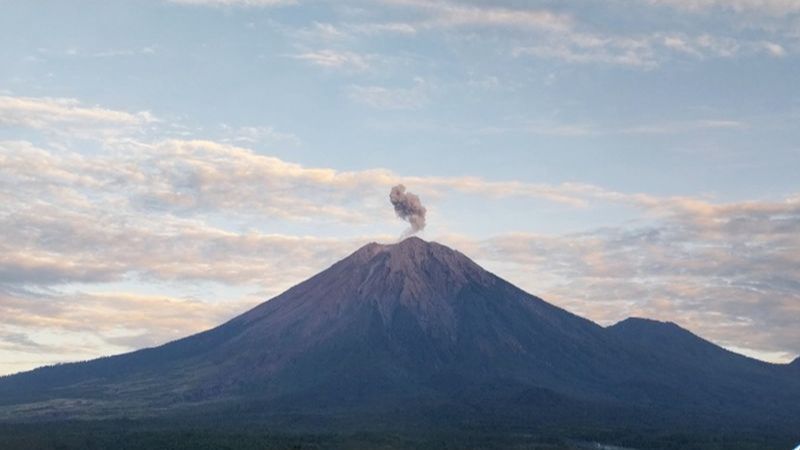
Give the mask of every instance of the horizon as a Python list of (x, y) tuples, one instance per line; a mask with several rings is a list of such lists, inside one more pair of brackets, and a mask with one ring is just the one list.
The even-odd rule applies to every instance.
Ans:
[(671, 322), (729, 350), (768, 362), (789, 363), (800, 355), (800, 233), (800, 126), (800, 33), (800, 7), (779, 0), (741, 1), (640, 0), (587, 5), (583, 2), (456, 1), (308, 2), (301, 0), (128, 0), (90, 3), (79, 8), (64, 2), (11, 0), (2, 6), (0, 37), (0, 235), (0, 375), (152, 347), (214, 327), (325, 269), (361, 242), (392, 240), (418, 228), (416, 236), (457, 249), (491, 272), (535, 296), (605, 327), (632, 316)]

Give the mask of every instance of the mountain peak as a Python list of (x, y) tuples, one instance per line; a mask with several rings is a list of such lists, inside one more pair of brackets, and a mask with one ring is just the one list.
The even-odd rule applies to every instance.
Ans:
[(429, 243), (429, 242), (417, 236), (410, 236), (395, 244), (390, 244), (392, 245), (415, 246), (425, 245)]
[(435, 267), (447, 273), (464, 275), (468, 273), (477, 276), (487, 273), (470, 259), (461, 253), (444, 245), (413, 236), (392, 244), (381, 244), (373, 242), (362, 247), (352, 255), (356, 262), (369, 264), (372, 274), (378, 265), (386, 267), (390, 273), (399, 272), (407, 274), (432, 275)]
[(650, 348), (657, 348), (664, 354), (671, 353), (673, 357), (684, 360), (693, 359), (695, 363), (701, 364), (713, 360), (737, 361), (747, 358), (733, 353), (711, 342), (672, 322), (664, 322), (656, 320), (631, 317), (607, 328), (611, 333), (628, 342)]
[(381, 296), (385, 296), (387, 287), (404, 298), (425, 298), (429, 300), (446, 297), (468, 282), (479, 282), (484, 283), (490, 278), (489, 274), (465, 255), (444, 245), (434, 242), (429, 242), (417, 237), (409, 237), (397, 243), (391, 244), (370, 243), (355, 253), (359, 255), (358, 262), (366, 268), (366, 274), (360, 282), (360, 291), (366, 293), (380, 291)]
[[(452, 332), (455, 322), (453, 307), (464, 289), (488, 288), (496, 283), (496, 277), (483, 269), (465, 255), (444, 245), (414, 237), (410, 237), (397, 243), (385, 244), (374, 242), (367, 244), (326, 270), (292, 288), (275, 298), (260, 305), (244, 315), (245, 321), (252, 322), (281, 310), (291, 312), (292, 320), (312, 323), (314, 327), (321, 326), (332, 317), (340, 317), (367, 308), (374, 308), (385, 323), (389, 323), (398, 311), (406, 311), (425, 328), (439, 328), (446, 333)], [(308, 334), (315, 333), (310, 328)]]
[[(432, 246), (437, 247), (447, 247), (432, 241), (426, 241), (416, 236), (410, 236), (398, 242), (389, 244), (383, 244), (376, 242), (372, 242), (361, 247), (356, 253), (360, 253), (364, 252), (372, 254), (378, 251), (398, 251), (405, 252), (420, 251)], [(456, 251), (448, 248), (448, 250), (455, 252)]]
[(665, 321), (660, 321), (652, 319), (636, 317), (629, 317), (609, 327), (611, 329), (631, 331), (640, 331), (645, 329), (650, 330), (657, 330), (662, 333), (673, 332), (677, 332), (690, 334), (691, 333), (673, 322)]
[(355, 255), (365, 256), (369, 258), (380, 252), (392, 251), (396, 251), (408, 253), (414, 251), (419, 251), (431, 245), (441, 245), (434, 242), (429, 242), (415, 236), (412, 236), (395, 243), (389, 244), (384, 244), (373, 241), (359, 248), (354, 254)]

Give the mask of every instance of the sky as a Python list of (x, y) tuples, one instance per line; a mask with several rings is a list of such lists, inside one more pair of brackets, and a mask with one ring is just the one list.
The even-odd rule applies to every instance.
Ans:
[(0, 12), (0, 374), (154, 346), (219, 324), (314, 274), (371, 241), (395, 243), (409, 226), (395, 216), (388, 194), (400, 182), (428, 208), (427, 225), (419, 236), (455, 247), (491, 271), (546, 300), (606, 326), (633, 315), (674, 322), (726, 348), (772, 362), (787, 363), (800, 353), (800, 116), (800, 2), (789, 0), (428, 1), (416, 0), (188, 0), (42, 1), (6, 0)]

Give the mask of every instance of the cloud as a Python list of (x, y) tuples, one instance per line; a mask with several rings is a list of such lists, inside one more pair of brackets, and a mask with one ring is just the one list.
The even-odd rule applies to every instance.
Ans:
[[(14, 213), (48, 207), (59, 208), (83, 221), (82, 213), (93, 214), (102, 211), (112, 214), (121, 211), (137, 214), (165, 215), (171, 219), (205, 217), (209, 214), (223, 214), (244, 217), (258, 216), (260, 220), (325, 221), (347, 223), (372, 223), (382, 217), (391, 224), (391, 214), (382, 214), (384, 198), (380, 193), (399, 181), (413, 186), (422, 194), (434, 197), (452, 192), (496, 198), (512, 197), (545, 200), (582, 208), (594, 200), (636, 205), (658, 205), (661, 199), (612, 191), (588, 184), (572, 183), (556, 184), (488, 180), (478, 177), (426, 177), (404, 176), (385, 169), (349, 171), (304, 166), (254, 152), (246, 148), (210, 141), (173, 139), (148, 143), (128, 140), (111, 144), (106, 150), (90, 156), (59, 149), (55, 151), (46, 150), (24, 141), (0, 141), (0, 184), (4, 210)], [(10, 220), (17, 216), (10, 213), (6, 218)]]
[(621, 134), (674, 134), (698, 131), (721, 130), (739, 130), (747, 127), (746, 123), (737, 120), (723, 119), (700, 119), (689, 121), (667, 122), (623, 127), (617, 130)]
[(327, 49), (312, 51), (297, 54), (292, 56), (293, 58), (305, 61), (321, 67), (336, 69), (343, 69), (355, 71), (364, 71), (370, 68), (370, 62), (371, 56), (367, 56), (352, 52)]
[[(205, 205), (197, 218), (175, 216), (169, 209), (141, 203), (149, 198), (148, 183), (157, 181), (141, 176), (146, 167), (114, 167), (114, 163), (124, 166), (124, 162), (107, 160), (109, 172), (91, 173), (92, 164), (103, 164), (74, 157), (43, 162), (66, 165), (59, 170), (40, 163), (21, 168), (18, 164), (4, 164), (2, 192), (3, 203), (0, 207), (0, 230), (5, 238), (0, 244), (0, 283), (46, 286), (80, 283), (112, 282), (133, 278), (148, 280), (204, 280), (230, 284), (261, 283), (265, 285), (284, 285), (294, 279), (290, 273), (296, 270), (306, 274), (310, 264), (324, 264), (347, 254), (343, 246), (356, 244), (347, 240), (265, 234), (254, 231), (229, 231), (206, 223), (208, 216), (226, 208), (235, 210), (223, 216), (230, 221), (249, 208), (257, 208), (258, 198), (221, 199), (222, 204), (214, 207), (211, 201), (195, 200)], [(316, 220), (324, 220), (333, 209), (300, 204), (291, 214), (322, 215)], [(261, 208), (267, 211), (290, 205), (303, 199), (290, 198)], [(257, 197), (264, 196), (257, 182), (251, 189)], [(276, 265), (291, 260), (291, 270)], [(71, 176), (70, 170), (84, 171), (82, 176)], [(19, 156), (29, 161), (30, 152)], [(227, 189), (220, 187), (223, 196)]]
[(81, 104), (78, 100), (65, 98), (31, 97), (18, 97), (5, 95), (0, 97), (0, 127), (22, 127), (85, 137), (89, 137), (98, 133), (105, 135), (129, 132), (158, 121), (150, 112), (144, 111), (134, 113)]
[(368, 23), (348, 24), (347, 29), (355, 33), (368, 35), (385, 34), (390, 34), (410, 36), (415, 35), (418, 31), (418, 25), (400, 22), (391, 22), (389, 23)]
[(351, 36), (345, 31), (333, 24), (320, 22), (314, 22), (311, 27), (303, 28), (298, 31), (300, 35), (315, 41), (329, 42), (347, 39)]
[(33, 351), (40, 350), (43, 346), (33, 341), (29, 336), (24, 333), (10, 332), (0, 332), (0, 348), (13, 349), (19, 349), (25, 351)]
[[(346, 244), (358, 245), (350, 240), (338, 241), (331, 239), (264, 234), (252, 232), (234, 233), (206, 226), (194, 225), (180, 221), (173, 223), (163, 217), (150, 227), (145, 222), (136, 225), (111, 222), (92, 224), (90, 216), (76, 215), (70, 218), (62, 211), (47, 211), (43, 209), (31, 212), (45, 215), (38, 219), (26, 216), (17, 217), (15, 221), (4, 221), (1, 225), (8, 238), (25, 239), (18, 244), (3, 244), (4, 255), (0, 261), (0, 282), (40, 286), (121, 281), (128, 279), (137, 279), (147, 282), (158, 281), (212, 281), (228, 284), (261, 283), (265, 285), (285, 285), (311, 267), (316, 268), (346, 254)], [(7, 228), (16, 225), (27, 225), (29, 229), (19, 233)], [(279, 268), (280, 260), (293, 262), (292, 268)]]
[[(602, 24), (580, 20), (574, 15), (538, 8), (509, 8), (493, 5), (441, 1), (387, 0), (388, 5), (417, 12), (401, 22), (363, 23), (349, 26), (352, 30), (368, 34), (389, 33), (414, 34), (425, 31), (440, 31), (455, 33), (465, 30), (470, 34), (477, 32), (503, 32), (497, 36), (512, 46), (510, 53), (515, 56), (530, 56), (576, 64), (600, 64), (624, 66), (642, 69), (653, 69), (670, 60), (691, 57), (699, 60), (763, 54), (774, 57), (782, 57), (788, 53), (786, 46), (768, 39), (751, 39), (744, 37), (734, 29), (732, 36), (663, 31), (626, 32), (618, 27), (603, 30)], [(691, 2), (664, 0), (668, 4), (694, 4), (724, 5), (722, 1)], [(751, 6), (755, 9), (757, 1), (742, 0), (739, 7)], [(781, 0), (763, 3), (778, 9)]]
[(559, 185), (487, 180), (473, 177), (405, 177), (384, 169), (351, 171), (306, 167), (239, 147), (207, 141), (164, 140), (150, 144), (126, 141), (89, 155), (59, 150), (46, 150), (24, 141), (0, 141), (0, 234), (0, 283), (54, 287), (78, 283), (108, 283), (135, 279), (144, 282), (171, 281), (211, 281), (229, 285), (284, 286), (316, 271), (375, 235), (341, 239), (295, 236), (252, 230), (253, 225), (308, 222), (318, 224), (372, 225), (383, 222), (392, 227), (392, 215), (385, 207), (385, 192), (398, 181), (410, 184), (422, 194), (434, 197), (456, 193), (494, 198), (513, 197), (539, 199), (581, 208), (594, 199), (621, 202), (633, 201), (625, 195), (589, 185), (567, 183)]
[(779, 44), (772, 42), (766, 41), (762, 43), (762, 44), (767, 52), (771, 55), (777, 57), (782, 57), (787, 55), (787, 51), (786, 48)]
[(745, 12), (749, 13), (779, 15), (796, 13), (800, 11), (800, 3), (793, 0), (648, 0), (649, 3), (657, 5), (664, 5), (683, 10), (695, 12), (706, 11), (714, 9), (727, 10), (739, 13)]
[(382, 192), (398, 180), (412, 184), (422, 191), (450, 190), (474, 195), (531, 197), (580, 206), (589, 198), (613, 195), (597, 187), (570, 183), (558, 185), (495, 181), (472, 177), (421, 177), (403, 176), (387, 170), (339, 171), (333, 169), (308, 167), (253, 152), (245, 148), (209, 141), (166, 140), (150, 144), (135, 142), (116, 143), (114, 148), (92, 157), (63, 150), (48, 151), (23, 141), (0, 141), (0, 171), (4, 175), (0, 183), (6, 211), (14, 207), (29, 209), (39, 204), (60, 206), (74, 214), (82, 210), (107, 206), (112, 212), (124, 208), (141, 213), (166, 213), (176, 217), (213, 212), (226, 212), (284, 220), (330, 220), (348, 222), (372, 221), (381, 216), (373, 211), (347, 207), (353, 199), (368, 201), (373, 194), (375, 211), (384, 209)]
[(288, 5), (293, 5), (298, 2), (295, 0), (168, 0), (169, 2), (178, 4), (189, 5), (224, 7), (268, 7)]
[[(146, 47), (134, 48), (109, 49), (100, 51), (87, 52), (75, 47), (71, 47), (64, 51), (63, 54), (70, 57), (93, 58), (103, 58), (126, 57), (149, 55), (155, 54), (157, 50), (157, 46), (144, 46)], [(51, 54), (53, 53), (44, 48), (39, 49), (40, 53), (53, 55)]]
[(696, 119), (694, 120), (656, 122), (643, 124), (607, 125), (583, 123), (574, 124), (551, 122), (532, 122), (519, 127), (494, 128), (487, 130), (493, 132), (503, 132), (507, 131), (522, 132), (539, 135), (549, 135), (571, 137), (578, 137), (608, 135), (628, 135), (667, 134), (671, 135), (701, 131), (726, 130), (730, 131), (748, 128), (748, 124), (742, 121), (729, 119)]
[(587, 64), (594, 63), (628, 66), (636, 68), (653, 69), (669, 59), (684, 56), (688, 56), (701, 60), (709, 58), (730, 58), (741, 55), (763, 54), (774, 57), (781, 57), (786, 55), (786, 49), (775, 42), (746, 40), (736, 38), (716, 36), (708, 34), (692, 35), (681, 33), (658, 33), (628, 36), (619, 36), (574, 32), (573, 33), (551, 36), (540, 44), (516, 47), (511, 53), (516, 56), (532, 56), (555, 59), (571, 63)]
[(415, 78), (413, 86), (409, 88), (400, 88), (380, 86), (375, 86), (353, 85), (348, 88), (348, 96), (351, 100), (371, 107), (376, 109), (387, 110), (412, 110), (421, 108), (429, 102), (429, 96), (430, 84), (420, 78)]
[(0, 327), (0, 374), (7, 374), (39, 365), (90, 359), (161, 344), (217, 325), (257, 303), (257, 299), (248, 297), (211, 302), (203, 300), (123, 293), (88, 292), (52, 293), (8, 289), (0, 284), (0, 313), (5, 318)]
[[(88, 106), (75, 99), (40, 97), (27, 97), (0, 95), (0, 128), (33, 130), (50, 137), (55, 136), (63, 140), (74, 138), (99, 141), (104, 144), (110, 144), (114, 141), (132, 140), (137, 143), (147, 132), (166, 131), (167, 133), (188, 128), (178, 123), (165, 123), (148, 111), (131, 112), (106, 108), (98, 106)], [(301, 141), (296, 135), (278, 130), (271, 126), (238, 126), (227, 124), (221, 124), (216, 134), (221, 142), (248, 145), (268, 143), (297, 146)]]
[(275, 144), (286, 144), (294, 146), (301, 144), (299, 137), (291, 133), (281, 132), (270, 126), (246, 126), (236, 127), (225, 124), (221, 124), (221, 128), (225, 137), (221, 138), (221, 142), (245, 145), (250, 145), (262, 143)]
[[(427, 14), (426, 18), (410, 25), (405, 24), (414, 28), (470, 27), (509, 27), (522, 29), (547, 30), (567, 30), (574, 24), (572, 18), (567, 15), (555, 13), (544, 9), (513, 9), (498, 7), (480, 6), (454, 2), (440, 1), (408, 0), (389, 0), (385, 3), (397, 6), (413, 7)], [(393, 28), (402, 28), (395, 24)]]

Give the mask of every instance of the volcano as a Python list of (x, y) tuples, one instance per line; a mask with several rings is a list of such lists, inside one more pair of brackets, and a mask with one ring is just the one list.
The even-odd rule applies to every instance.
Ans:
[(795, 365), (770, 364), (727, 351), (671, 323), (632, 318), (606, 328), (557, 307), (527, 293), (487, 271), (461, 253), (446, 246), (412, 237), (393, 245), (368, 244), (326, 270), (216, 328), (158, 347), (91, 361), (46, 367), (0, 379), (0, 420), (140, 418), (145, 417), (217, 418), (271, 424), (278, 428), (349, 427), (354, 430), (429, 427), (457, 429), (481, 427), (518, 431), (571, 427), (666, 429), (751, 430), (789, 433), (800, 429), (800, 380)]

